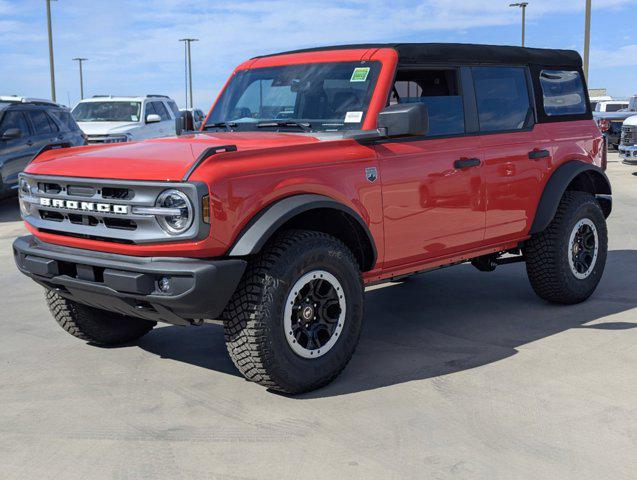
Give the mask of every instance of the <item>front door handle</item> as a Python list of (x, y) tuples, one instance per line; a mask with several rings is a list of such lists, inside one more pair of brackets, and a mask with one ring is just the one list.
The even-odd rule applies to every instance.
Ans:
[(29, 139), (26, 143), (27, 146), (32, 146), (33, 144), (34, 143), (30, 140)]
[(462, 158), (457, 160), (454, 163), (454, 168), (459, 169), (474, 167), (478, 167), (481, 163), (480, 159), (476, 158)]
[(543, 158), (545, 158), (550, 157), (550, 153), (548, 150), (540, 149), (535, 149), (528, 153), (528, 155), (529, 159), (536, 160)]

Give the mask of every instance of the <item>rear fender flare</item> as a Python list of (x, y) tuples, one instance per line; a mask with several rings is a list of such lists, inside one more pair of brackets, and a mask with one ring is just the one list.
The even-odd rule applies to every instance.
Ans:
[(590, 181), (590, 188), (600, 201), (606, 217), (610, 214), (611, 206), (611, 185), (604, 171), (595, 165), (577, 160), (573, 160), (565, 163), (556, 169), (547, 182), (540, 199), (533, 223), (529, 232), (530, 235), (536, 234), (542, 231), (549, 225), (553, 218), (563, 195), (573, 180), (581, 174), (585, 174)]

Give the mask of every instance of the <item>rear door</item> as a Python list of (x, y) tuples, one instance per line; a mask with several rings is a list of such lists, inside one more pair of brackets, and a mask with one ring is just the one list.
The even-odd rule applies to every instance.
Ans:
[(36, 152), (36, 148), (31, 138), (31, 131), (25, 114), (22, 110), (14, 109), (5, 112), (0, 123), (0, 138), (6, 130), (16, 128), (20, 130), (21, 136), (18, 138), (7, 140), (0, 140), (0, 166), (4, 188), (11, 187), (17, 183), (17, 175), (26, 165), (32, 159)]
[(475, 108), (464, 68), (423, 67), (419, 68), (399, 69), (392, 93), (390, 103), (404, 103), (421, 102), (428, 106), (430, 130), (426, 136), (384, 140), (375, 147), (380, 160), (383, 195), (383, 208), (385, 231), (385, 269), (399, 269), (473, 248), (479, 245), (483, 239), (485, 222), (484, 187), (482, 176), (482, 155), (480, 141), (475, 132)]
[(542, 180), (548, 171), (550, 164), (550, 142), (541, 126), (536, 124), (531, 81), (527, 67), (505, 66), (480, 66), (471, 68), (475, 92), (481, 141), (484, 154), (484, 166), (483, 170), (486, 188), (486, 223), (485, 242), (496, 243), (520, 237), (532, 221), (541, 193)]

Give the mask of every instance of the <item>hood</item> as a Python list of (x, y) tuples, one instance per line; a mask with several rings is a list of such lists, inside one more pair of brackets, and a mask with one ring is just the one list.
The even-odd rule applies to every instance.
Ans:
[(116, 133), (122, 133), (134, 128), (140, 127), (140, 123), (136, 122), (77, 122), (81, 130), (87, 135), (104, 135)]
[[(91, 178), (102, 178), (132, 180), (180, 181), (200, 154), (208, 147), (230, 145), (235, 145), (239, 152), (249, 150), (263, 149), (320, 142), (318, 138), (310, 135), (300, 134), (257, 132), (224, 132), (222, 133), (205, 133), (127, 143), (107, 145), (99, 145), (47, 151), (30, 163), (25, 172), (35, 174)], [(234, 154), (231, 152), (219, 154), (225, 156)]]

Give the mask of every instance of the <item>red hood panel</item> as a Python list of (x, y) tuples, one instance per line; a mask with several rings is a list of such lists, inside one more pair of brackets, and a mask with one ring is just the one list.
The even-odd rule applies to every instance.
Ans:
[(235, 145), (239, 151), (270, 148), (319, 142), (317, 138), (305, 135), (261, 132), (223, 132), (187, 135), (176, 138), (164, 138), (130, 143), (82, 147), (45, 152), (30, 164), (24, 172), (36, 174), (91, 178), (101, 178), (134, 180), (180, 181), (201, 152), (211, 146)]

